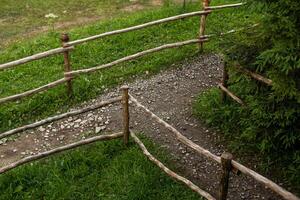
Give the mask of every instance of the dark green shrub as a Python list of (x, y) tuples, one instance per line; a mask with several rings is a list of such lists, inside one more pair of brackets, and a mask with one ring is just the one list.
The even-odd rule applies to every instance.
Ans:
[[(299, 189), (300, 185), (300, 1), (294, 0), (266, 0), (260, 1), (256, 0), (249, 1), (248, 10), (259, 9), (265, 15), (259, 27), (246, 33), (236, 35), (222, 45), (228, 50), (224, 53), (229, 63), (229, 76), (230, 74), (229, 89), (246, 102), (247, 106), (243, 108), (229, 99), (223, 104), (220, 103), (220, 93), (213, 90), (200, 96), (196, 109), (199, 114), (206, 119), (207, 122), (215, 126), (219, 126), (226, 135), (230, 135), (232, 140), (242, 148), (249, 147), (262, 153), (267, 160), (272, 160), (272, 162), (267, 163), (286, 168), (283, 171), (286, 178), (295, 183)], [(248, 77), (242, 74), (232, 67), (237, 63), (246, 68), (268, 77), (273, 81), (273, 85), (269, 86)]]

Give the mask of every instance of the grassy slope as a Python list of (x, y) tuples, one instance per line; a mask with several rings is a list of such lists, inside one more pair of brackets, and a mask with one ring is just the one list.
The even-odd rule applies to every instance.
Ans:
[[(151, 73), (157, 73), (171, 64), (175, 62), (196, 54), (197, 52), (197, 46), (195, 45), (166, 51), (141, 58), (141, 59), (117, 66), (111, 69), (89, 75), (82, 76), (74, 81), (74, 98), (70, 99), (65, 96), (65, 87), (61, 86), (41, 94), (30, 97), (17, 102), (1, 105), (0, 110), (0, 131), (6, 130), (53, 114), (59, 111), (64, 111), (73, 105), (97, 96), (106, 88), (121, 83), (125, 80), (130, 81), (148, 71)], [(199, 18), (195, 17), (190, 19), (174, 22), (112, 37), (106, 38), (85, 44), (77, 47), (71, 54), (73, 69), (86, 68), (109, 62), (130, 54), (167, 43), (189, 39), (197, 37), (199, 24)], [(13, 69), (0, 72), (0, 97), (16, 94), (39, 86), (62, 77), (62, 72), (63, 60), (62, 56), (56, 56), (31, 63), (23, 65)], [(161, 18), (199, 9), (197, 4), (189, 4), (186, 10), (182, 10), (181, 5), (166, 5), (160, 9), (156, 9), (151, 11), (139, 12), (129, 16), (125, 15), (119, 18), (90, 25), (72, 30), (70, 34), (73, 40), (107, 31), (139, 24)], [(2, 63), (29, 55), (52, 48), (59, 46), (59, 33), (50, 33), (30, 40), (17, 43), (1, 51), (0, 58), (0, 63)], [(230, 9), (223, 11), (219, 11), (210, 16), (207, 28), (207, 33), (225, 31), (234, 28), (248, 25), (255, 21), (256, 15), (249, 17), (245, 16), (245, 10), (241, 9)], [(218, 50), (218, 39), (214, 39), (207, 47), (211, 50)], [(213, 4), (219, 4), (225, 1), (217, 0)], [(225, 2), (234, 2), (229, 0)]]
[[(12, 199), (16, 200), (37, 199), (69, 199), (79, 199), (132, 200), (162, 199), (166, 200), (177, 199), (183, 200), (200, 199), (198, 195), (182, 184), (174, 181), (163, 173), (160, 169), (150, 162), (136, 145), (130, 144), (129, 148), (125, 148), (121, 140), (115, 140), (113, 141), (96, 143), (96, 144), (84, 147), (37, 162), (20, 167), (4, 175), (0, 175), (0, 200)], [(165, 155), (162, 150), (156, 147), (150, 142), (146, 140), (146, 145), (151, 151), (155, 155), (170, 167), (170, 161)]]
[[(36, 35), (37, 33), (46, 29), (52, 29), (53, 25), (60, 28), (65, 29), (71, 24), (77, 23), (82, 24), (86, 20), (90, 20), (95, 21), (96, 18), (104, 19), (116, 15), (117, 13), (124, 12), (124, 8), (128, 6), (152, 7), (150, 4), (150, 0), (145, 0), (134, 2), (127, 0), (80, 0), (72, 1), (50, 0), (45, 1), (35, 0), (18, 1), (16, 0), (0, 0), (0, 46), (6, 45), (11, 43), (15, 40), (23, 37), (27, 37), (29, 32), (32, 35)], [(50, 13), (52, 13), (58, 16), (54, 21), (44, 16)]]
[[(30, 165), (26, 165), (0, 177), (1, 199), (55, 199), (59, 197), (63, 199), (196, 199), (197, 195), (191, 192), (181, 185), (173, 182), (155, 167), (151, 165), (136, 147), (132, 146), (128, 149), (124, 149), (120, 142), (107, 142), (86, 147)], [(17, 103), (9, 103), (0, 107), (0, 131), (6, 130), (67, 109), (73, 105), (97, 96), (106, 88), (121, 83), (125, 80), (130, 81), (147, 71), (151, 73), (157, 73), (171, 64), (198, 53), (196, 45), (173, 50), (170, 50), (140, 59), (103, 72), (81, 77), (74, 82), (75, 94), (73, 99), (68, 99), (65, 95), (65, 90), (63, 86), (21, 101)], [(163, 25), (100, 40), (78, 47), (72, 54), (73, 69), (85, 68), (108, 62), (129, 54), (166, 43), (193, 38), (197, 36), (200, 18), (195, 18)], [(6, 96), (30, 89), (54, 80), (62, 76), (62, 57), (57, 56), (21, 66), (15, 69), (0, 73), (0, 97)], [(141, 12), (128, 16), (124, 15), (120, 18), (72, 30), (71, 35), (72, 39), (80, 38), (165, 17), (189, 11), (198, 10), (198, 4), (190, 4), (186, 11), (182, 10), (181, 6), (171, 5), (153, 11)], [(59, 46), (58, 33), (50, 33), (31, 40), (20, 42), (1, 51), (0, 58), (0, 64), (5, 62), (55, 47)], [(245, 10), (228, 10), (219, 12), (210, 16), (208, 26), (207, 33), (224, 31), (249, 24), (256, 20), (254, 15), (248, 19), (245, 15)], [(205, 47), (210, 50), (217, 50), (219, 46), (218, 40), (214, 40)], [(159, 154), (159, 150), (148, 143), (155, 154)], [(218, 4), (231, 1), (216, 0), (213, 4)], [(160, 154), (160, 158), (164, 161), (168, 160), (164, 155)]]

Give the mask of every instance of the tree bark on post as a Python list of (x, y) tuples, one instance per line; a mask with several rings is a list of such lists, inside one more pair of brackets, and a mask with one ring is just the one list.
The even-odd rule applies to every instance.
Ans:
[[(208, 14), (204, 15), (201, 15), (200, 28), (199, 37), (200, 39), (204, 36), (206, 23), (206, 19)], [(204, 11), (208, 10), (207, 7), (209, 7), (210, 1), (211, 0), (203, 0), (202, 4), (203, 6)], [(199, 46), (201, 53), (203, 50), (203, 42), (200, 42), (200, 46)]]
[(129, 87), (125, 85), (121, 87), (122, 92), (122, 96), (123, 114), (123, 128), (124, 140), (124, 144), (127, 145), (129, 141), (129, 136), (130, 132), (129, 127), (129, 95), (128, 93)]
[(233, 158), (232, 154), (228, 153), (223, 153), (221, 156), (222, 171), (220, 183), (220, 187), (218, 196), (218, 200), (226, 200), (228, 191), (229, 181), (230, 172), (232, 168), (231, 161)]
[[(71, 67), (69, 51), (66, 51), (62, 54), (64, 54), (64, 72), (70, 72), (72, 70)], [(72, 75), (65, 75), (65, 79), (68, 79), (67, 84), (67, 92), (68, 96), (72, 96), (73, 92), (72, 85)], [(69, 42), (69, 37), (67, 33), (63, 33), (61, 36), (62, 47), (64, 48), (69, 47), (65, 44)]]
[[(229, 77), (227, 69), (227, 62), (225, 60), (223, 71), (222, 84), (226, 89), (228, 86), (228, 81)], [(226, 94), (223, 90), (222, 92), (222, 96), (221, 99), (222, 97), (222, 101), (223, 103), (226, 99)]]

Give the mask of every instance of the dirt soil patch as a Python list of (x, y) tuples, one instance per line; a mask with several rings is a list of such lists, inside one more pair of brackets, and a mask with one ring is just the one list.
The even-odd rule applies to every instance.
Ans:
[[(217, 155), (219, 155), (228, 150), (222, 141), (222, 135), (208, 128), (192, 115), (192, 105), (195, 99), (196, 95), (205, 90), (216, 85), (222, 74), (223, 66), (223, 62), (221, 56), (210, 54), (196, 57), (194, 59), (180, 63), (168, 70), (164, 71), (157, 75), (153, 76), (149, 79), (139, 79), (131, 83), (127, 83), (130, 87), (130, 93), (157, 115), (172, 125), (188, 138)], [(6, 142), (0, 146), (1, 164), (4, 165), (26, 156), (36, 154), (52, 148), (88, 137), (92, 135), (97, 135), (122, 130), (121, 105), (112, 105), (92, 112), (73, 117), (50, 124), (22, 134), (16, 141)], [(174, 162), (180, 166), (180, 173), (187, 177), (204, 189), (216, 196), (219, 182), (220, 167), (217, 163), (195, 153), (175, 139), (174, 134), (150, 119), (148, 115), (139, 109), (132, 106), (130, 108), (131, 120), (131, 128), (136, 132), (142, 132), (152, 139), (158, 144), (164, 147), (174, 158)], [(228, 199), (240, 200), (241, 199), (275, 199), (281, 199), (265, 187), (245, 176), (232, 175), (230, 181), (229, 195)], [(83, 104), (79, 107), (90, 105), (120, 95), (119, 89), (115, 88), (101, 95), (97, 98)], [(255, 170), (257, 163), (253, 162), (245, 163), (244, 164)]]

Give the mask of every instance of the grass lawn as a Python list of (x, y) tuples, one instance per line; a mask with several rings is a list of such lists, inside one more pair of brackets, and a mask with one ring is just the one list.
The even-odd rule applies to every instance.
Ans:
[[(16, 0), (0, 0), (0, 46), (5, 46), (25, 37), (27, 38), (31, 36), (37, 35), (42, 32), (46, 32), (54, 27), (55, 29), (66, 30), (77, 25), (80, 25), (110, 18), (123, 13), (133, 12), (137, 10), (154, 7), (156, 4), (151, 0), (129, 1), (131, 0), (75, 0), (71, 1), (51, 0), (44, 1), (38, 0), (28, 0), (24, 1)], [(54, 20), (44, 17), (51, 12), (58, 17)]]
[[(168, 200), (172, 200), (176, 199), (181, 200), (201, 199), (198, 194), (189, 189), (184, 185), (171, 179), (155, 165), (144, 156), (138, 146), (132, 143), (127, 149), (123, 144), (122, 140), (113, 140), (115, 141), (101, 142), (74, 150), (36, 162), (32, 164), (27, 164), (0, 176), (0, 199), (5, 200), (12, 199), (16, 200), (37, 199), (59, 199), (78, 200), (80, 199), (127, 200), (155, 200), (159, 199)], [(168, 166), (174, 166), (162, 150), (146, 139), (143, 139), (146, 145), (152, 153)]]
[[(125, 148), (120, 141), (99, 143), (44, 160), (18, 168), (0, 177), (1, 199), (184, 199), (198, 199), (198, 195), (164, 175), (156, 166), (152, 165), (135, 145)], [(54, 114), (58, 112), (63, 112), (75, 105), (95, 97), (102, 93), (105, 89), (122, 83), (126, 81), (132, 81), (137, 77), (147, 74), (151, 75), (167, 68), (172, 64), (199, 53), (196, 45), (165, 51), (141, 58), (115, 67), (111, 69), (84, 76), (74, 80), (74, 96), (71, 100), (66, 95), (64, 86), (60, 86), (43, 93), (32, 96), (16, 102), (0, 105), (0, 131), (7, 130)], [(103, 64), (128, 55), (163, 44), (197, 38), (199, 29), (199, 17), (194, 17), (133, 32), (102, 39), (78, 46), (71, 54), (72, 69), (81, 69)], [(26, 64), (18, 67), (0, 72), (0, 97), (12, 95), (34, 88), (63, 77), (63, 58), (61, 55)], [(97, 34), (191, 11), (200, 10), (200, 2), (188, 4), (184, 11), (181, 4), (166, 4), (158, 9), (139, 11), (130, 15), (122, 13), (116, 18), (102, 21), (70, 30), (71, 41), (77, 39)], [(4, 48), (0, 48), (0, 64), (60, 46), (59, 31), (55, 30), (30, 39), (24, 39), (8, 45)], [(221, 32), (250, 25), (258, 22), (260, 16), (256, 13), (248, 14), (250, 9), (244, 8), (219, 11), (208, 16), (207, 33)], [(217, 52), (221, 50), (220, 39), (214, 39), (205, 46), (206, 51), (212, 51)], [(164, 162), (170, 164), (169, 160), (158, 148), (147, 142), (150, 150)], [(27, 16), (28, 21), (33, 24), (28, 30), (45, 23)], [(214, 0), (213, 5), (228, 3), (236, 3), (236, 0)], [(92, 0), (87, 0), (82, 9), (91, 13), (97, 12), (84, 7)], [(53, 11), (48, 9), (47, 3), (53, 1), (44, 1), (46, 14)], [(19, 6), (9, 1), (4, 1), (13, 8)], [(57, 13), (64, 12), (65, 6), (60, 6)], [(24, 16), (31, 13), (23, 12)], [(44, 21), (44, 11), (41, 15)], [(229, 35), (222, 39), (229, 39)], [(9, 36), (14, 33), (5, 33)], [(0, 8), (5, 9), (0, 3)], [(31, 9), (35, 8), (33, 3)], [(40, 10), (40, 5), (36, 6)]]
[[(74, 80), (74, 98), (70, 99), (66, 96), (65, 87), (60, 86), (43, 93), (26, 98), (20, 101), (4, 104), (0, 106), (0, 131), (7, 130), (54, 114), (58, 112), (62, 112), (79, 103), (95, 97), (103, 92), (105, 88), (111, 87), (126, 81), (132, 81), (135, 77), (144, 75), (147, 70), (150, 75), (156, 73), (170, 66), (171, 64), (194, 55), (198, 52), (197, 45), (168, 50), (138, 59), (138, 60), (117, 66), (111, 69), (80, 77)], [(73, 69), (78, 69), (87, 68), (106, 63), (133, 53), (158, 46), (167, 43), (176, 42), (198, 37), (199, 23), (199, 17), (195, 17), (188, 19), (174, 22), (137, 31), (114, 36), (98, 40), (78, 46), (71, 54), (71, 60)], [(34, 88), (63, 77), (63, 59), (62, 55), (52, 57), (26, 64), (13, 69), (6, 70), (0, 72), (0, 97), (3, 97), (19, 93)], [(175, 15), (190, 11), (199, 10), (199, 3), (189, 3), (184, 11), (181, 4), (166, 4), (158, 9), (137, 12), (131, 15), (121, 15), (120, 17), (73, 29), (69, 32), (72, 40), (97, 34), (108, 31), (148, 22), (157, 19)], [(28, 40), (24, 40), (13, 44), (4, 49), (0, 50), (0, 63), (4, 63), (16, 59), (46, 50), (60, 46), (59, 36), (59, 32), (51, 32)], [(254, 13), (247, 15), (249, 9), (241, 8), (237, 9), (229, 9), (215, 12), (209, 16), (207, 27), (207, 33), (212, 33), (224, 31), (249, 25), (259, 21), (259, 15)], [(205, 46), (207, 51), (214, 50), (216, 53), (220, 48), (219, 44), (221, 39), (212, 39), (212, 41)], [(229, 0), (217, 0), (212, 3), (216, 5), (237, 1)]]

